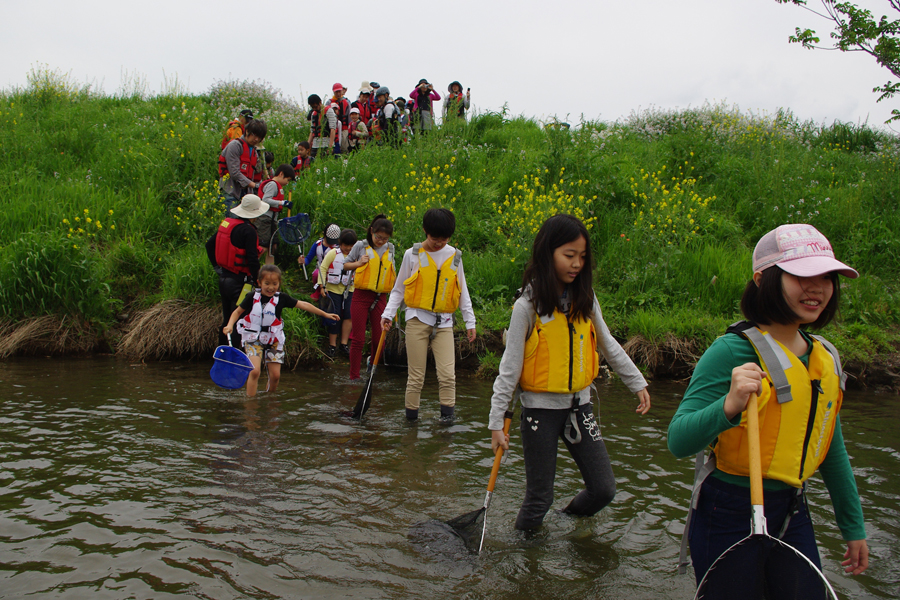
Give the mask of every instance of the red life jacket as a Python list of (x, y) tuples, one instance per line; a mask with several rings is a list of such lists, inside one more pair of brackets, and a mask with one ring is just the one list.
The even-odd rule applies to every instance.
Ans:
[(235, 274), (243, 274), (252, 277), (252, 274), (246, 262), (246, 251), (233, 245), (231, 241), (231, 235), (235, 227), (246, 222), (241, 219), (233, 218), (226, 218), (221, 223), (216, 234), (215, 249), (215, 257), (217, 265)]
[[(258, 154), (253, 147), (249, 145), (243, 137), (238, 139), (242, 146), (242, 153), (240, 159), (240, 165), (239, 169), (240, 173), (250, 180), (254, 180), (255, 169), (258, 159)], [(219, 156), (218, 165), (218, 171), (219, 177), (223, 177), (224, 175), (229, 173), (223, 149)]]
[(295, 170), (297, 172), (308, 169), (311, 163), (311, 156), (301, 157), (298, 153), (298, 155), (295, 159), (296, 163)]
[(360, 120), (368, 124), (368, 122), (371, 118), (373, 113), (370, 104), (366, 101), (361, 101), (357, 100), (350, 105), (356, 108), (360, 111)]
[(335, 114), (344, 126), (349, 125), (349, 119), (350, 103), (345, 97), (340, 100), (332, 98), (330, 102), (330, 106), (334, 107)]
[[(264, 192), (264, 187), (270, 182), (275, 182), (277, 189), (276, 195), (272, 199), (274, 200), (283, 201), (284, 199), (283, 189), (281, 185), (273, 179), (268, 179), (260, 183), (258, 190), (259, 192), (259, 196), (261, 199)], [(269, 210), (275, 213), (282, 212), (283, 206), (271, 207), (270, 205)]]

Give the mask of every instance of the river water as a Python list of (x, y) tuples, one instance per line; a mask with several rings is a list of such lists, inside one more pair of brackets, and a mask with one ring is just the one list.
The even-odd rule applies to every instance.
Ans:
[[(680, 533), (690, 491), (692, 460), (675, 460), (666, 449), (665, 432), (684, 386), (668, 383), (652, 383), (653, 409), (647, 417), (634, 415), (635, 400), (617, 380), (601, 384), (600, 422), (618, 480), (614, 503), (592, 519), (575, 519), (551, 511), (541, 532), (527, 537), (512, 527), (524, 490), (524, 471), (515, 419), (510, 456), (501, 469), (487, 521), (486, 545), (480, 556), (469, 555), (450, 542), (423, 542), (410, 527), (430, 519), (446, 520), (481, 507), (492, 461), (486, 426), (491, 382), (460, 377), (456, 423), (448, 428), (437, 421), (436, 383), (429, 371), (419, 424), (409, 426), (403, 418), (404, 372), (380, 369), (372, 407), (360, 425), (341, 415), (354, 406), (360, 387), (347, 381), (345, 364), (327, 370), (285, 372), (280, 391), (250, 400), (212, 385), (204, 362), (135, 364), (109, 357), (83, 359), (35, 359), (0, 362), (0, 598), (146, 599), (181, 598), (310, 598), (621, 599), (692, 598), (694, 577), (676, 574)], [(818, 476), (812, 480), (810, 499), (826, 574), (842, 598), (895, 598), (900, 596), (900, 482), (900, 410), (896, 396), (849, 392), (841, 416), (866, 515), (873, 564), (867, 574), (849, 579), (839, 569), (843, 548), (824, 486)], [(559, 458), (554, 508), (562, 508), (581, 487), (577, 469), (563, 448)]]

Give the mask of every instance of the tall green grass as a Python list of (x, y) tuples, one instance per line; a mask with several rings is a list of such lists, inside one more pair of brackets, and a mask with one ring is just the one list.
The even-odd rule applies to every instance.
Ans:
[[(450, 242), (464, 250), (465, 271), (476, 309), (490, 328), (502, 328), (529, 254), (534, 231), (547, 216), (561, 210), (580, 214), (590, 226), (596, 285), (607, 318), (618, 335), (671, 333), (709, 337), (709, 326), (738, 318), (738, 300), (750, 273), (749, 255), (756, 240), (769, 229), (788, 222), (811, 222), (831, 239), (838, 257), (858, 269), (863, 277), (847, 284), (842, 314), (846, 325), (897, 328), (900, 272), (900, 143), (895, 135), (861, 125), (803, 123), (787, 110), (771, 116), (748, 113), (722, 104), (684, 110), (639, 112), (617, 122), (583, 122), (573, 129), (545, 128), (533, 120), (491, 112), (471, 115), (467, 123), (456, 121), (396, 149), (372, 145), (354, 156), (322, 157), (289, 188), (297, 211), (310, 213), (315, 234), (332, 220), (363, 235), (374, 214), (385, 212), (395, 223), (394, 242), (401, 251), (423, 239), (421, 216), (432, 206), (449, 206), (457, 216), (457, 231)], [(304, 110), (263, 82), (217, 82), (206, 94), (189, 96), (174, 81), (167, 92), (152, 96), (138, 79), (110, 97), (72, 83), (65, 74), (45, 69), (31, 73), (28, 87), (0, 92), (0, 125), (6, 133), (0, 161), (0, 183), (11, 192), (0, 218), (0, 287), (7, 319), (55, 311), (103, 322), (113, 317), (110, 307), (173, 298), (214, 302), (219, 295), (202, 247), (223, 214), (214, 175), (222, 129), (241, 107), (249, 107), (268, 122), (266, 148), (276, 153), (276, 164), (290, 162), (296, 143), (309, 135)], [(296, 251), (285, 246), (282, 259), (289, 280), (306, 289), (293, 261)]]

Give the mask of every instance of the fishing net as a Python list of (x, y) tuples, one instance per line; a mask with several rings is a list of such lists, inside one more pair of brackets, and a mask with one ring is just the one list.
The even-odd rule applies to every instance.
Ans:
[(794, 548), (768, 535), (753, 535), (734, 545), (719, 557), (706, 574), (697, 591), (696, 598), (707, 600), (788, 600), (800, 598), (807, 600), (826, 600), (834, 597), (822, 574), (807, 558)]
[(282, 219), (278, 223), (278, 230), (281, 237), (287, 244), (300, 245), (305, 240), (309, 238), (311, 231), (311, 223), (309, 215), (305, 213), (300, 213), (296, 215)]
[(248, 357), (239, 349), (229, 346), (218, 346), (214, 353), (214, 364), (210, 371), (210, 375), (214, 383), (226, 389), (237, 389), (244, 386), (250, 373), (254, 368)]
[(473, 543), (474, 547), (468, 543), (457, 531), (446, 522), (435, 520), (424, 521), (411, 526), (408, 535), (409, 541), (420, 553), (445, 560), (466, 560), (476, 553), (480, 537), (480, 530), (474, 537)]
[(483, 531), (485, 508), (483, 507), (479, 509), (454, 518), (446, 522), (446, 523), (455, 535), (462, 539), (467, 548), (472, 551), (477, 552), (480, 544)]

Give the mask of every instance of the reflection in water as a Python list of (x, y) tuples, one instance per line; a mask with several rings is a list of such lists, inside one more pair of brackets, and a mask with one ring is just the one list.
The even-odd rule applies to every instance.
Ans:
[[(491, 382), (459, 379), (456, 426), (438, 424), (437, 389), (426, 385), (421, 422), (409, 426), (403, 417), (403, 373), (380, 371), (374, 402), (361, 425), (340, 415), (353, 407), (360, 389), (346, 380), (342, 370), (286, 373), (279, 392), (250, 398), (215, 388), (208, 379), (208, 364), (127, 365), (109, 357), (79, 360), (9, 361), (0, 365), (4, 406), (0, 434), (0, 597), (141, 598), (492, 598), (690, 598), (694, 577), (676, 575), (679, 537), (690, 491), (692, 461), (676, 461), (665, 448), (665, 431), (683, 388), (675, 385), (653, 384), (654, 410), (644, 419), (633, 415), (633, 396), (617, 382), (601, 385), (600, 420), (617, 479), (617, 499), (597, 516), (584, 519), (550, 512), (541, 531), (528, 536), (512, 528), (525, 488), (518, 432), (512, 433), (512, 452), (501, 470), (490, 509), (484, 551), (476, 557), (441, 538), (428, 541), (410, 534), (410, 526), (434, 519), (443, 521), (478, 508), (482, 504), (492, 459), (486, 425)], [(839, 572), (842, 544), (822, 481), (814, 477), (810, 499), (826, 573), (843, 598), (895, 597), (900, 574), (900, 495), (895, 474), (900, 466), (900, 447), (894, 426), (900, 411), (893, 397), (849, 394), (841, 417), (863, 499), (874, 562), (869, 574), (852, 580)], [(581, 487), (577, 468), (564, 452), (559, 455), (555, 508), (561, 508)]]

